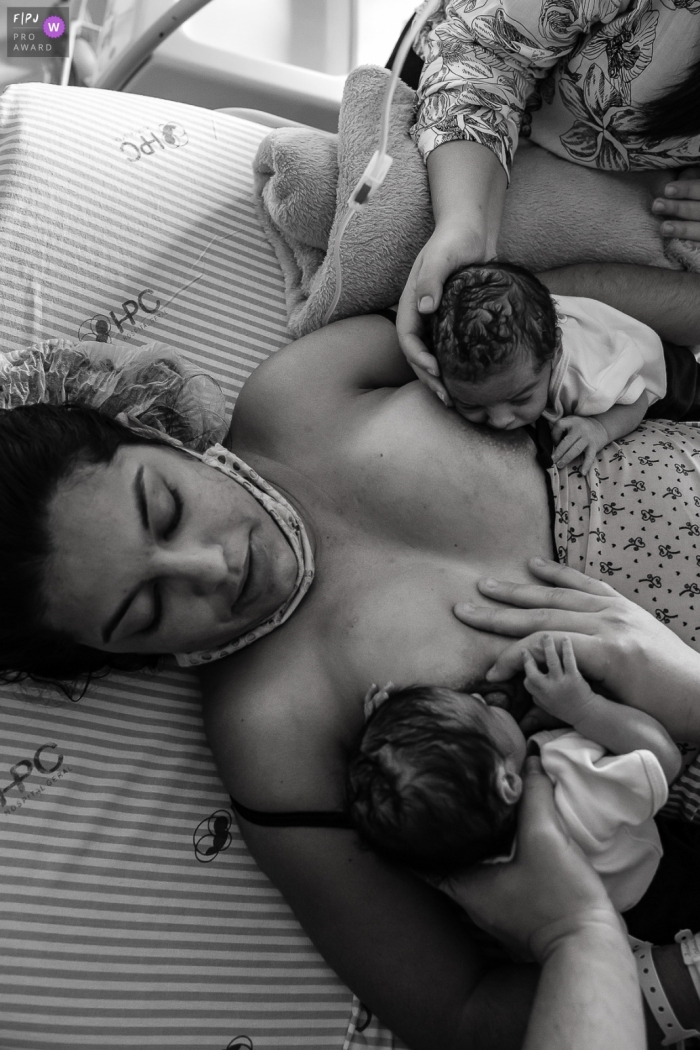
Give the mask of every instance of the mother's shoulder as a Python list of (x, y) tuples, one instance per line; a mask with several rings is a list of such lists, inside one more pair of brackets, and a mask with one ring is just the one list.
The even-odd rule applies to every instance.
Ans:
[[(277, 665), (274, 654), (266, 661), (260, 641), (241, 659), (234, 658), (208, 670), (203, 677), (205, 731), (228, 791), (250, 806), (273, 809), (322, 807), (330, 790), (342, 795), (342, 758), (347, 745), (347, 718), (342, 698), (338, 696), (332, 677), (312, 659), (301, 657), (282, 669)], [(260, 658), (255, 660), (253, 650), (259, 646)]]
[(245, 383), (236, 403), (230, 431), (230, 441), (244, 456), (246, 448), (265, 454), (277, 454), (281, 445), (287, 450), (290, 442), (300, 445), (300, 450), (338, 433), (338, 414), (350, 409), (359, 394), (386, 384), (397, 385), (385, 375), (386, 369), (378, 366), (388, 353), (393, 359), (398, 347), (394, 326), (380, 315), (346, 319), (304, 336), (272, 355), (255, 370)]

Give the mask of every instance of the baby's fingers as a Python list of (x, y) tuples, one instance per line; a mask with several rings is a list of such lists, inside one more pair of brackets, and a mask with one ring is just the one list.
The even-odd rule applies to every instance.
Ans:
[(552, 457), (558, 467), (563, 467), (569, 465), (583, 453), (586, 447), (586, 438), (582, 437), (575, 438), (563, 454), (558, 455), (558, 448), (554, 453)]
[(536, 698), (541, 694), (547, 680), (546, 676), (540, 670), (533, 656), (529, 651), (524, 651), (523, 656), (524, 684), (526, 689), (530, 695)]
[(595, 444), (591, 442), (587, 447), (583, 455), (583, 460), (581, 468), (581, 472), (584, 476), (588, 475), (594, 464), (597, 453), (597, 449)]
[(543, 639), (543, 647), (545, 660), (549, 671), (554, 677), (561, 677), (563, 673), (562, 667), (552, 634), (546, 634)]
[(562, 639), (561, 648), (561, 655), (564, 671), (567, 675), (578, 676), (579, 672), (575, 654), (571, 640), (569, 636), (565, 635)]

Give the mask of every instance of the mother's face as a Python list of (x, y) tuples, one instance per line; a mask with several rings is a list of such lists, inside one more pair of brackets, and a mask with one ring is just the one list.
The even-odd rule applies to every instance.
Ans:
[(51, 628), (67, 632), (76, 642), (111, 652), (158, 653), (200, 650), (224, 644), (274, 613), (294, 589), (297, 561), (282, 532), (250, 493), (222, 473), (185, 454), (160, 445), (122, 446), (110, 464), (79, 468), (60, 485), (49, 507), (48, 522), (53, 548), (45, 572), (46, 621)]

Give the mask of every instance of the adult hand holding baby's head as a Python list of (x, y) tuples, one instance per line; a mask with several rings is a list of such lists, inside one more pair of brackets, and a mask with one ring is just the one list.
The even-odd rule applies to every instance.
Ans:
[(400, 301), (397, 317), (397, 332), (402, 351), (419, 379), (433, 391), (449, 408), (453, 404), (444, 385), (440, 380), (438, 361), (427, 349), (423, 338), (426, 325), (430, 325), (431, 317), (440, 304), (444, 284), (448, 277), (462, 266), (482, 260), (483, 253), (477, 240), (455, 225), (439, 225), (415, 260)]
[(618, 919), (599, 878), (579, 849), (562, 828), (556, 815), (552, 784), (543, 772), (538, 758), (527, 758), (524, 779), (524, 793), (518, 816), (517, 848), (514, 860), (506, 864), (480, 865), (441, 887), (466, 910), (477, 925), (520, 953), (529, 954), (543, 962), (560, 940), (591, 924), (617, 927)]

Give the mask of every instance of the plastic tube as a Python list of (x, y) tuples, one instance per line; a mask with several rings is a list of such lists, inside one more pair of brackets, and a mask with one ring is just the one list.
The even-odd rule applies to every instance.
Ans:
[(423, 5), (416, 11), (409, 31), (402, 41), (393, 63), (383, 102), (379, 133), (378, 147), (349, 197), (343, 217), (339, 225), (333, 249), (335, 288), (333, 299), (324, 316), (323, 325), (328, 324), (338, 305), (342, 291), (342, 267), (340, 253), (342, 238), (353, 216), (365, 207), (384, 181), (393, 161), (387, 151), (391, 108), (400, 73), (412, 44), (428, 19), (439, 8), (441, 0), (424, 0)]

